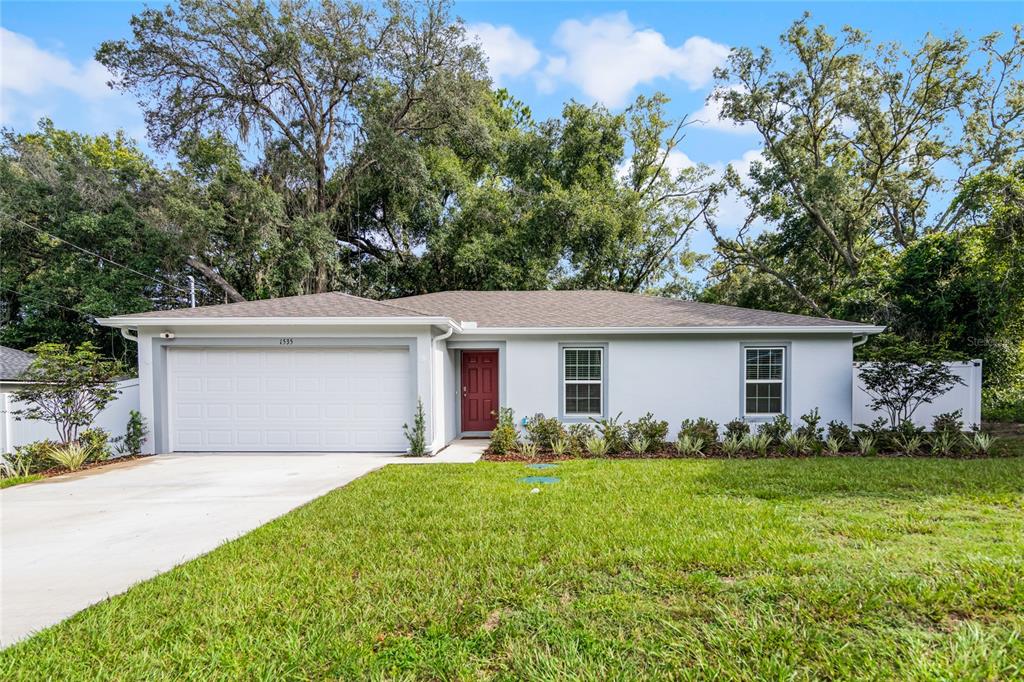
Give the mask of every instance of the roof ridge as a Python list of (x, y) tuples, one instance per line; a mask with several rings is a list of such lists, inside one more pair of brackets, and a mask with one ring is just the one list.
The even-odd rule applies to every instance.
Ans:
[(331, 293), (363, 301), (379, 304), (409, 313), (419, 317), (432, 317), (421, 312), (392, 303), (387, 300), (379, 300), (358, 296), (344, 292), (339, 291), (335, 291)]

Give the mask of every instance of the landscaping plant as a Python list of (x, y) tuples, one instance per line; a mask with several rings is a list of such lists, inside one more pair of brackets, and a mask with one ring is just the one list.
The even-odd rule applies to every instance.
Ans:
[(414, 417), (413, 426), (410, 428), (408, 424), (403, 424), (403, 431), (409, 443), (408, 451), (408, 455), (416, 457), (428, 455), (427, 448), (425, 426), (425, 417), (422, 400), (417, 398), (417, 409)]
[(811, 446), (810, 438), (805, 434), (793, 431), (783, 438), (783, 448), (790, 454), (796, 456), (801, 456), (807, 454)]
[(739, 418), (736, 418), (724, 424), (725, 436), (734, 436), (741, 439), (750, 434), (750, 425), (746, 422)]
[(56, 445), (48, 453), (49, 458), (62, 467), (70, 471), (75, 471), (81, 468), (88, 460), (92, 454), (88, 447), (78, 442), (73, 442)]
[(116, 450), (119, 455), (137, 455), (141, 454), (142, 445), (145, 439), (147, 432), (145, 422), (140, 412), (136, 410), (131, 410), (124, 434), (115, 441), (116, 445)]
[(845, 445), (835, 437), (827, 437), (824, 446), (824, 451), (833, 456), (837, 456)]
[(490, 450), (497, 454), (507, 454), (516, 451), (519, 446), (518, 431), (516, 427), (514, 413), (511, 408), (503, 407), (498, 409), (496, 425), (490, 436)]
[(11, 412), (17, 420), (38, 420), (54, 425), (62, 443), (77, 441), (79, 430), (92, 424), (94, 417), (119, 395), (115, 380), (128, 374), (127, 367), (120, 362), (103, 357), (91, 342), (84, 342), (72, 351), (65, 345), (54, 343), (38, 344), (28, 350), (37, 355), (18, 380), (26, 383), (14, 391), (16, 399), (28, 406)]
[(956, 433), (949, 431), (941, 431), (937, 432), (932, 432), (931, 443), (932, 452), (940, 456), (947, 457), (955, 453), (956, 447), (961, 437), (960, 433)]
[(520, 453), (526, 457), (531, 459), (536, 457), (538, 453), (538, 444), (532, 441), (526, 441), (520, 445)]
[(720, 447), (723, 453), (728, 457), (736, 457), (742, 450), (743, 446), (743, 442), (742, 438), (736, 435), (730, 435), (721, 440)]
[(686, 419), (682, 422), (677, 439), (678, 440), (684, 435), (689, 435), (693, 437), (698, 438), (703, 442), (705, 446), (712, 446), (718, 442), (719, 437), (718, 424), (712, 420), (702, 417), (695, 420)]
[(888, 417), (890, 428), (894, 429), (904, 421), (910, 420), (920, 405), (930, 403), (959, 384), (963, 385), (964, 381), (941, 362), (933, 361), (913, 361), (883, 358), (860, 366), (859, 375), (863, 390), (872, 399), (868, 406), (872, 411), (883, 411)]
[(569, 448), (569, 441), (565, 438), (559, 438), (552, 442), (551, 447), (553, 454), (557, 456), (563, 456)]
[(783, 414), (778, 414), (773, 420), (761, 424), (758, 429), (758, 433), (767, 436), (773, 446), (781, 446), (785, 438), (792, 430), (792, 426), (787, 416)]
[(971, 437), (964, 436), (968, 446), (977, 454), (983, 454), (987, 455), (990, 451), (997, 438), (989, 434), (979, 431), (973, 433)]
[(669, 428), (668, 422), (663, 420), (657, 420), (652, 413), (648, 412), (642, 416), (635, 422), (627, 422), (626, 426), (627, 438), (631, 441), (638, 437), (642, 437), (646, 439), (648, 443), (648, 449), (660, 449), (666, 441)]
[(840, 449), (844, 448), (851, 443), (852, 437), (852, 432), (849, 426), (844, 422), (837, 420), (833, 420), (828, 423), (826, 433), (827, 439), (832, 439), (838, 443)]
[(588, 438), (586, 442), (586, 449), (589, 454), (595, 457), (603, 457), (609, 453), (608, 441), (603, 436), (595, 435)]
[(877, 453), (876, 441), (875, 436), (867, 433), (858, 433), (856, 436), (856, 440), (859, 453), (863, 456), (875, 456)]
[(524, 426), (528, 439), (539, 448), (545, 448), (550, 449), (554, 441), (562, 438), (566, 435), (565, 430), (560, 420), (556, 417), (546, 418), (541, 412), (532, 417), (528, 418)]
[(702, 450), (704, 443), (699, 437), (684, 433), (682, 433), (676, 442), (676, 449), (679, 454), (685, 456), (694, 456), (703, 455)]
[(568, 449), (574, 456), (581, 456), (587, 452), (587, 442), (594, 434), (594, 429), (590, 424), (584, 423), (575, 423), (569, 425), (567, 429)]
[(90, 428), (80, 432), (77, 441), (90, 451), (89, 462), (99, 462), (109, 459), (111, 453), (109, 447), (109, 435), (104, 429), (98, 428)]
[(613, 418), (606, 418), (599, 420), (591, 418), (598, 433), (600, 433), (606, 444), (608, 452), (615, 454), (621, 452), (626, 447), (626, 434), (624, 425), (617, 423), (622, 414), (621, 412)]
[(630, 440), (629, 444), (631, 451), (637, 454), (643, 454), (647, 452), (650, 447), (651, 443), (645, 436), (637, 434)]
[(764, 457), (768, 455), (768, 450), (771, 444), (767, 435), (763, 434), (751, 434), (746, 435), (743, 439), (743, 449), (760, 457)]

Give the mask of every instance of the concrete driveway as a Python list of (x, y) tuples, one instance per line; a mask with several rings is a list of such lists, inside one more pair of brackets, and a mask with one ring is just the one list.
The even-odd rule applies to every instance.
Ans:
[(378, 454), (255, 454), (161, 455), (15, 487), (0, 492), (0, 645), (7, 646), (38, 630), (57, 623), (84, 608), (206, 552), (367, 473), (388, 464), (468, 462), (478, 460), (486, 441), (458, 441), (434, 458), (418, 460)]

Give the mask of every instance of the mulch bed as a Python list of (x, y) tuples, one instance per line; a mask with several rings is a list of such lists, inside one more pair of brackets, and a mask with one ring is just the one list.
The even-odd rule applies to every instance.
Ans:
[(42, 471), (36, 473), (46, 478), (72, 473), (79, 473), (85, 471), (96, 469), (140, 459), (151, 457), (154, 455), (144, 454), (138, 455), (125, 455), (98, 462), (94, 462), (86, 464), (76, 470), (72, 471), (66, 469), (58, 466)]
[[(729, 457), (721, 452), (712, 452), (701, 455), (682, 455), (673, 450), (666, 450), (639, 454), (630, 452), (605, 455), (599, 458), (587, 455), (577, 456), (566, 454), (559, 456), (552, 453), (539, 453), (532, 458), (519, 453), (496, 454), (487, 449), (481, 457), (482, 461), (497, 462), (517, 462), (525, 464), (594, 459), (629, 460), (668, 459), (711, 460), (799, 459), (824, 458), (863, 457), (858, 451), (841, 452), (835, 455), (825, 453), (817, 454), (794, 455), (775, 452), (763, 456), (749, 453), (740, 453)], [(873, 456), (882, 458), (957, 459), (977, 459), (1000, 458), (999, 454), (958, 453), (942, 456), (929, 453), (921, 453), (910, 455), (898, 452), (880, 452)]]

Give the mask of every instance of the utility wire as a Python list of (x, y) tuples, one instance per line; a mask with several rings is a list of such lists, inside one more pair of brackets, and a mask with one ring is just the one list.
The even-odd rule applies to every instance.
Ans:
[(135, 274), (146, 278), (158, 284), (170, 287), (186, 294), (190, 294), (188, 290), (173, 284), (165, 280), (158, 279), (96, 253), (72, 243), (60, 237), (38, 227), (32, 225), (9, 214), (4, 211), (3, 216), (22, 225), (38, 232), (44, 234), (77, 250), (100, 259), (115, 266), (120, 267)]
[(97, 316), (91, 313), (87, 313), (73, 308), (68, 307), (50, 300), (20, 292), (16, 290), (1, 286), (0, 285), (0, 290), (11, 292), (21, 297), (48, 305), (57, 307), (80, 315), (85, 317), (89, 317), (95, 319)]

